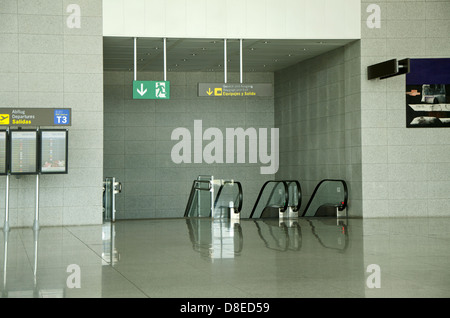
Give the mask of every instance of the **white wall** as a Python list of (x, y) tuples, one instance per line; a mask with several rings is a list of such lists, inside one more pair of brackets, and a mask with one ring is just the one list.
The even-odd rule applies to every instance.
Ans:
[(361, 0), (355, 0), (184, 0), (103, 0), (103, 36), (171, 37), (180, 38), (244, 38), (262, 39), (266, 38), (275, 39), (360, 39), (360, 16)]
[(450, 21), (450, 1), (409, 1), (395, 0), (379, 1), (381, 16), (380, 28), (368, 28), (365, 23), (369, 15), (365, 10), (373, 1), (363, 0), (361, 6), (362, 13), (361, 66), (361, 139), (364, 217), (421, 217), (450, 216), (450, 145), (450, 128), (406, 128), (406, 76), (398, 76), (382, 80), (367, 80), (367, 66), (394, 58), (450, 58), (450, 43), (449, 39)]

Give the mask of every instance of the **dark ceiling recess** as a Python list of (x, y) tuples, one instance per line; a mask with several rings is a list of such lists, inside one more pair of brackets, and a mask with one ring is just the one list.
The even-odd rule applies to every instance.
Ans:
[[(341, 47), (353, 40), (284, 40), (244, 39), (243, 44), (243, 72), (274, 72), (340, 47)], [(221, 72), (224, 68), (224, 39), (183, 39), (167, 38), (167, 72)], [(104, 71), (132, 71), (134, 59), (134, 42), (132, 37), (103, 37), (103, 47)], [(137, 38), (137, 71), (163, 71), (163, 38)], [(227, 39), (227, 72), (240, 72), (240, 44), (239, 39)]]

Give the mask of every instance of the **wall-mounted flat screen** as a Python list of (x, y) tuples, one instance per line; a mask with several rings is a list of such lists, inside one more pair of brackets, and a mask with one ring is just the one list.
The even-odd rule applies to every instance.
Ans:
[(5, 131), (0, 131), (0, 175), (6, 175), (7, 173), (7, 159), (6, 161), (7, 155), (7, 132)]
[(68, 145), (68, 130), (41, 130), (41, 151), (40, 170), (42, 174), (51, 173), (67, 173)]
[(37, 131), (25, 130), (14, 130), (10, 132), (11, 143), (10, 146), (11, 147), (10, 154), (10, 168), (11, 174), (37, 174)]

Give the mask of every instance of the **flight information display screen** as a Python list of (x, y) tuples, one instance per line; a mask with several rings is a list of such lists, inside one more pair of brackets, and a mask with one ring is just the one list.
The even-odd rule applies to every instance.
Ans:
[(48, 131), (42, 130), (41, 133), (41, 159), (40, 161), (41, 165), (40, 169), (41, 173), (67, 173), (67, 131), (49, 130)]
[(5, 131), (0, 131), (0, 175), (5, 175), (7, 172), (6, 158), (7, 156), (7, 132)]
[(10, 152), (11, 156), (10, 160), (11, 168), (11, 174), (37, 174), (37, 131), (18, 131), (10, 131), (11, 141), (11, 150)]

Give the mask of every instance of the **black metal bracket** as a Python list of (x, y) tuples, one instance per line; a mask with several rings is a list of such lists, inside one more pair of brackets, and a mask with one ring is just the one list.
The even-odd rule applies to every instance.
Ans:
[(385, 79), (391, 77), (409, 73), (410, 71), (410, 60), (411, 59), (408, 58), (397, 61), (397, 59), (392, 59), (387, 61), (372, 65), (367, 67), (368, 80), (377, 79), (377, 78), (381, 79)]

